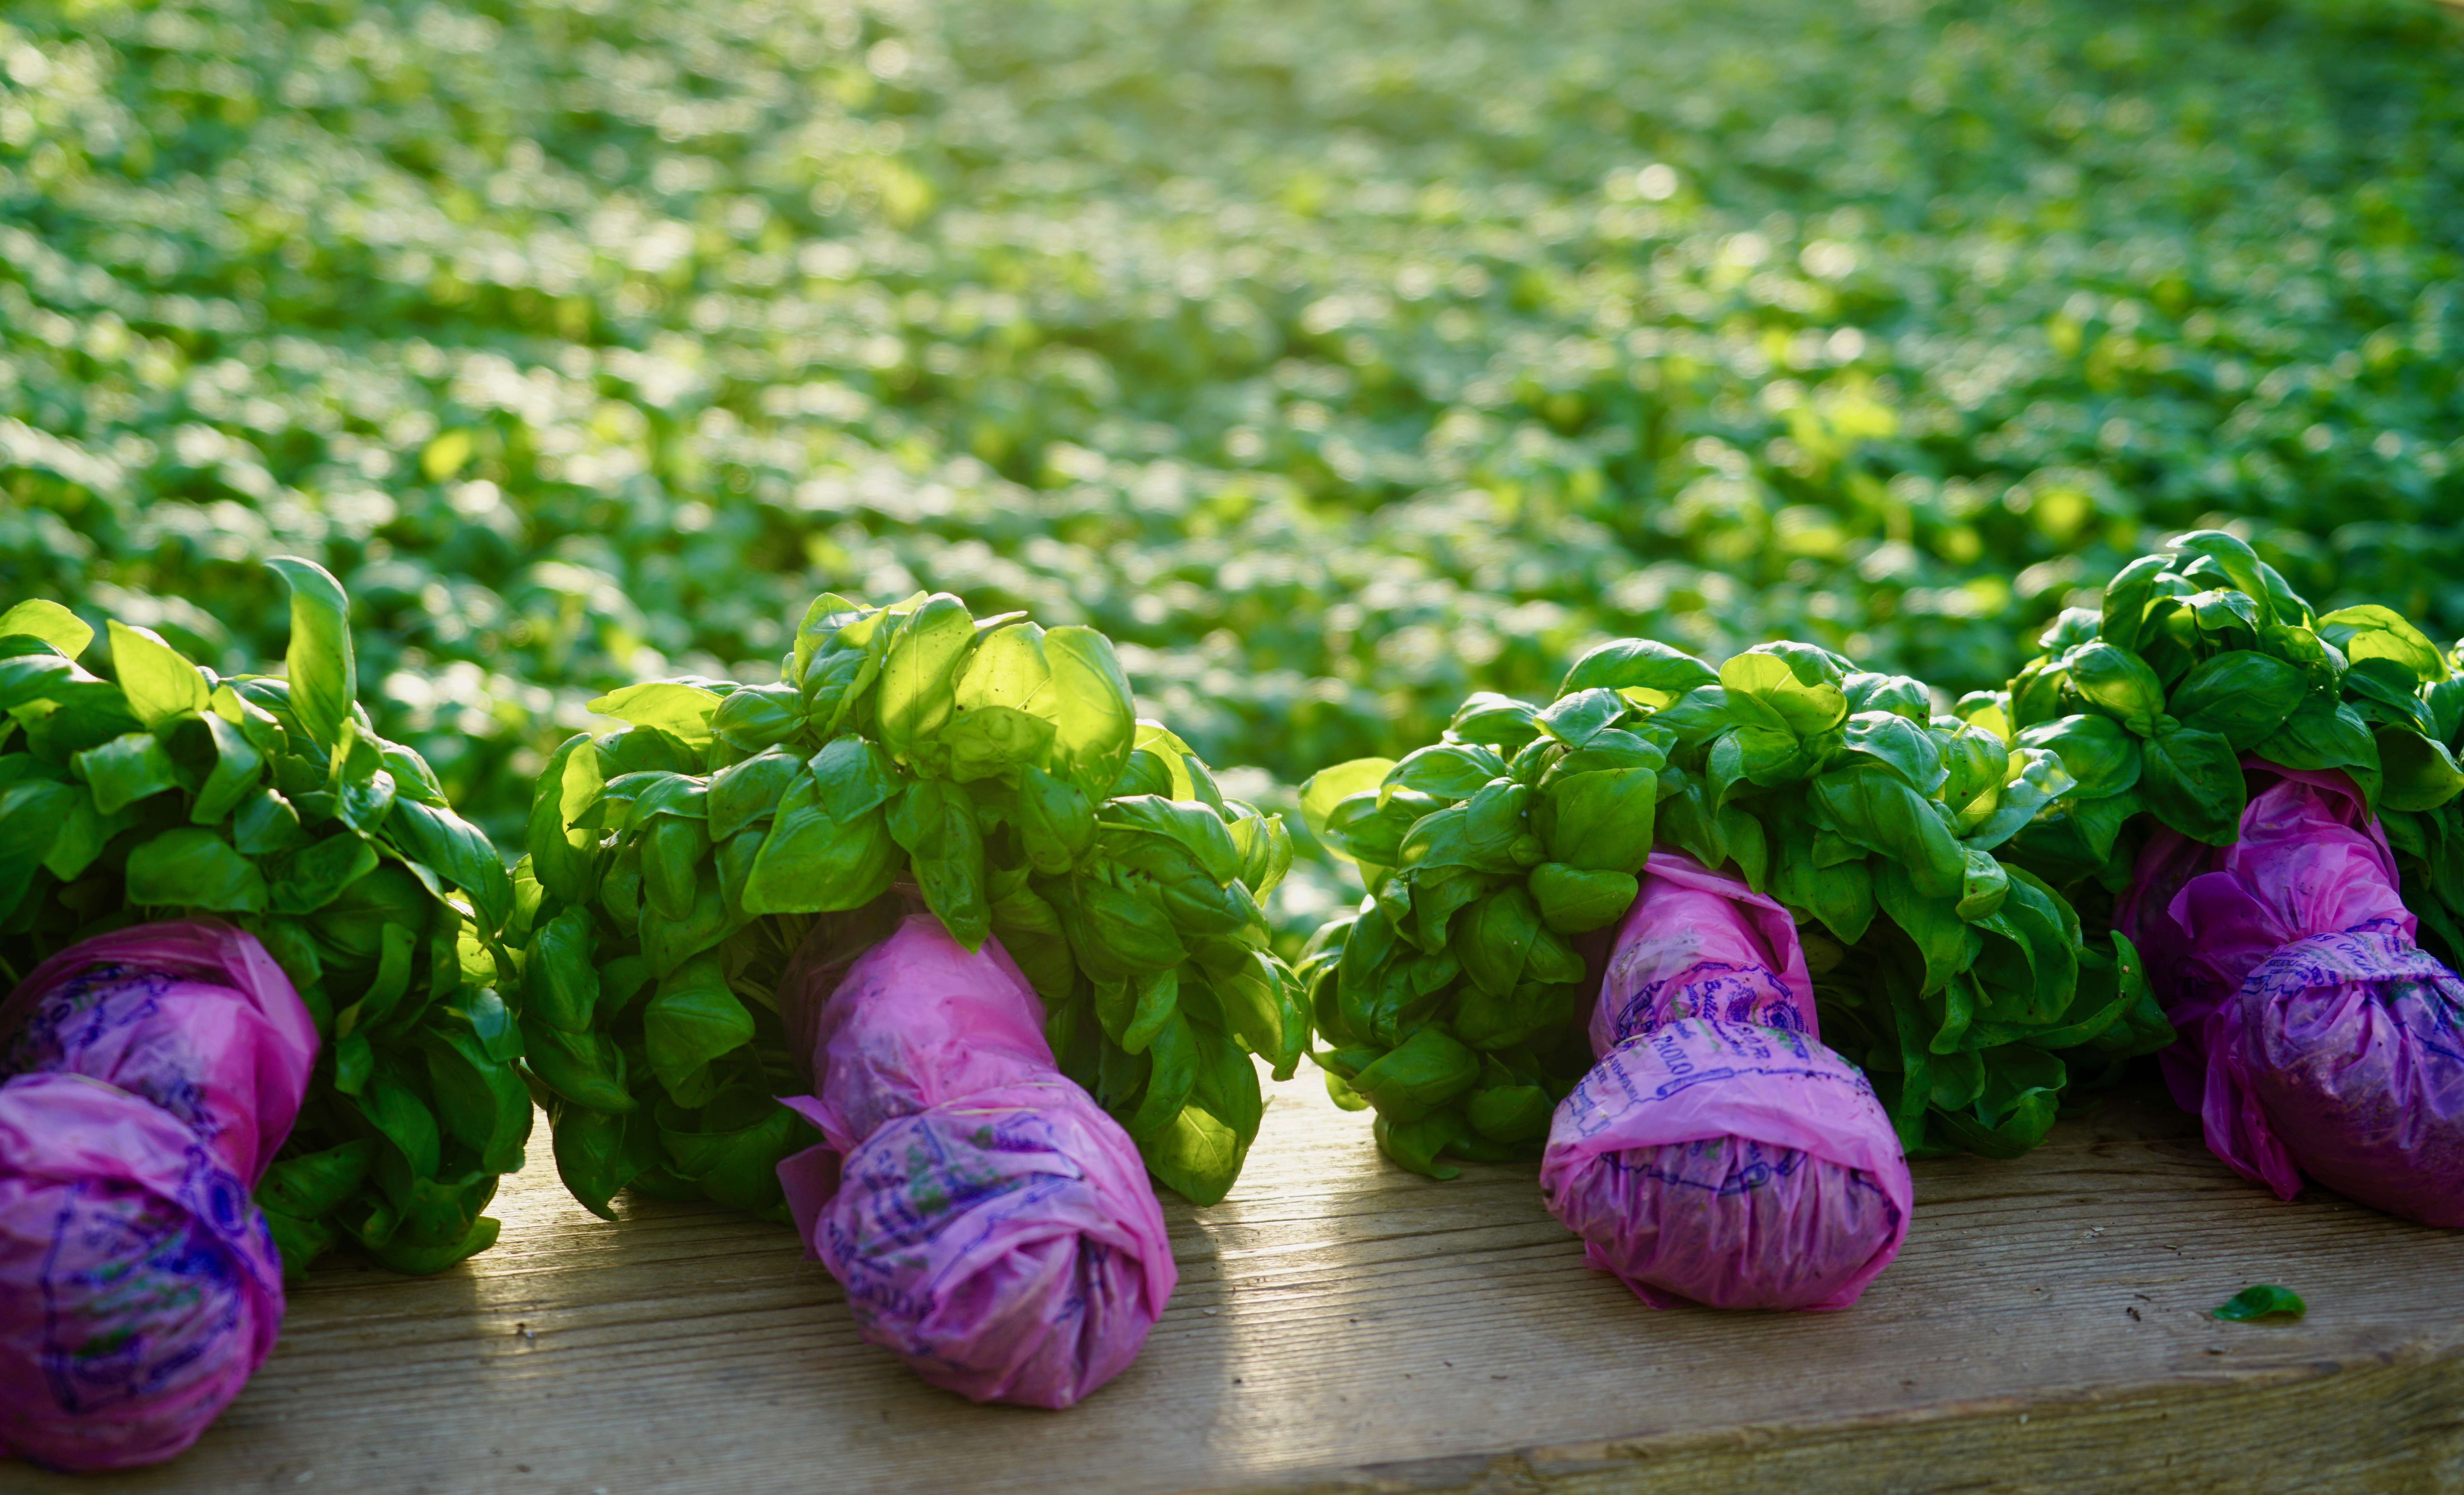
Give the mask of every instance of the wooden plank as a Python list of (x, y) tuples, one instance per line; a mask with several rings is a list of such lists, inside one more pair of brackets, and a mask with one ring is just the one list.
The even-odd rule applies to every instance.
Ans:
[[(2075, 1110), (2045, 1148), (2017, 1164), (1963, 1158), (1918, 1165), (1919, 1216), (1903, 1257), (1849, 1312), (1818, 1315), (1651, 1311), (1581, 1263), (1578, 1247), (1542, 1209), (1529, 1167), (1476, 1167), (1441, 1184), (1393, 1168), (1307, 1074), (1276, 1090), (1265, 1133), (1234, 1198), (1212, 1209), (1167, 1206), (1183, 1284), (1138, 1363), (1067, 1414), (976, 1407), (923, 1386), (854, 1335), (837, 1287), (785, 1232), (704, 1208), (635, 1203), (618, 1225), (594, 1220), (561, 1196), (543, 1148), (501, 1200), (502, 1244), (468, 1267), (421, 1281), (349, 1263), (321, 1268), (294, 1295), (283, 1344), (250, 1389), (189, 1456), (154, 1471), (76, 1482), (0, 1465), (9, 1491), (1717, 1491), (1968, 1489), (2464, 1490), (2464, 1234), (2410, 1226), (2317, 1192), (2289, 1206), (2228, 1174), (2161, 1095), (2116, 1095)], [(2254, 1280), (2293, 1286), (2313, 1307), (2295, 1326), (2221, 1325), (2206, 1310)]]

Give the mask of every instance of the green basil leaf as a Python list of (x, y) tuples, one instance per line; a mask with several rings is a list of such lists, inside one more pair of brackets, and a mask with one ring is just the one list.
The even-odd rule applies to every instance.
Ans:
[(1074, 626), (1049, 628), (1043, 637), (1044, 653), (1051, 674), (1056, 728), (1049, 771), (1071, 781), (1091, 799), (1105, 795), (1127, 765), (1134, 740), (1135, 721), (1132, 693), (1110, 640), (1094, 629)]
[(708, 689), (674, 680), (631, 685), (587, 702), (587, 711), (620, 720), (636, 727), (655, 729), (674, 737), (691, 748), (706, 748), (714, 739), (713, 718), (724, 698)]
[(803, 758), (786, 748), (774, 746), (717, 771), (710, 779), (705, 804), (712, 841), (724, 844), (737, 833), (773, 816), (789, 786), (806, 770)]
[(898, 846), (878, 805), (845, 823), (832, 818), (820, 804), (821, 789), (808, 776), (788, 788), (752, 868), (741, 904), (748, 914), (832, 912), (859, 908), (889, 890), (899, 861)]
[(663, 1086), (675, 1090), (701, 1066), (752, 1042), (756, 1031), (753, 1016), (726, 983), (719, 959), (706, 956), (688, 961), (665, 978), (644, 1010), (644, 1033), (649, 1065)]
[(1406, 789), (1452, 801), (1466, 800), (1493, 780), (1507, 775), (1506, 760), (1487, 746), (1468, 743), (1438, 743), (1416, 751), (1395, 764), (1380, 784), (1379, 804), (1389, 802), (1396, 789)]
[(1847, 696), (1841, 685), (1847, 674), (1832, 660), (1805, 646), (1767, 645), (1731, 657), (1721, 669), (1720, 681), (1733, 703), (1743, 696), (1774, 713), (1782, 725), (1801, 737), (1840, 727), (1848, 715)]
[(2249, 1322), (2272, 1317), (2301, 1318), (2306, 1312), (2306, 1305), (2298, 1293), (2278, 1285), (2261, 1284), (2242, 1289), (2211, 1311), (2211, 1318), (2232, 1322)]
[(1489, 692), (1474, 692), (1458, 710), (1446, 728), (1449, 737), (1459, 742), (1485, 745), (1503, 753), (1512, 754), (1540, 737), (1537, 709), (1521, 700)]
[(1852, 715), (1871, 712), (1887, 713), (1923, 726), (1931, 720), (1932, 713), (1931, 694), (1923, 682), (1907, 676), (1860, 671), (1848, 674), (1842, 684)]
[(210, 912), (259, 913), (268, 911), (268, 886), (258, 869), (220, 836), (210, 830), (185, 827), (162, 833), (131, 850), (126, 867), (126, 895), (131, 905), (152, 908), (187, 908)]
[(2398, 811), (2426, 811), (2443, 806), (2464, 790), (2464, 775), (2447, 747), (2412, 732), (2397, 729), (2383, 729), (2374, 735), (2383, 775), (2380, 803), (2384, 809)]
[(1495, 996), (1504, 996), (1520, 983), (1542, 928), (1539, 909), (1524, 887), (1509, 885), (1472, 904), (1461, 920), (1449, 948), (1475, 987)]
[(276, 557), (266, 563), (283, 577), (291, 592), (291, 637), (285, 664), (291, 712), (310, 740), (322, 746), (337, 743), (356, 699), (356, 662), (349, 624), (347, 595), (332, 574), (312, 561), (295, 557)]
[(158, 731), (182, 716), (204, 713), (208, 707), (211, 689), (196, 667), (151, 630), (132, 627), (112, 619), (107, 624), (112, 649), (113, 669), (130, 709), (148, 731)]
[(1560, 697), (1537, 715), (1536, 723), (1545, 733), (1571, 747), (1580, 747), (1593, 737), (1621, 718), (1629, 709), (1626, 701), (1615, 691), (1596, 687)]
[(1905, 866), (1916, 889), (1927, 898), (1957, 899), (1962, 890), (1966, 866), (1961, 844), (1937, 804), (1909, 786), (1895, 773), (1877, 764), (1853, 761), (1812, 780), (1810, 797), (1819, 824), (1857, 846)]
[(1633, 905), (1639, 893), (1639, 880), (1633, 873), (1613, 869), (1586, 869), (1552, 861), (1533, 868), (1527, 885), (1545, 926), (1560, 934), (1581, 934), (1615, 924)]
[(2151, 737), (2145, 744), (2144, 767), (2139, 792), (2148, 810), (2164, 824), (2195, 840), (2220, 846), (2233, 843), (2247, 797), (2239, 758), (2226, 737), (2185, 726)]
[[(1660, 642), (1645, 638), (1624, 638), (1597, 645), (1576, 660), (1555, 693), (1560, 698), (1595, 689), (1644, 693), (1647, 697), (1638, 703), (1650, 707), (1663, 706), (1693, 689), (1717, 682), (1719, 674), (1704, 662)], [(1649, 699), (1653, 694), (1666, 699)]]
[(2156, 577), (2167, 569), (2167, 558), (2151, 555), (2135, 559), (2107, 583), (2102, 598), (2100, 633), (2103, 642), (2124, 650), (2136, 651), (2141, 642), (2141, 632), (2147, 604), (2155, 595)]
[(2256, 622), (2261, 627), (2277, 623), (2273, 593), (2261, 572), (2262, 564), (2248, 543), (2222, 530), (2202, 530), (2186, 534), (2173, 542), (2181, 555), (2206, 557), (2219, 566), (2232, 584), (2250, 597), (2256, 605)]
[(1382, 1117), (1400, 1124), (1417, 1121), (1478, 1086), (1483, 1071), (1478, 1055), (1437, 1024), (1425, 1025), (1351, 1078), (1351, 1088), (1376, 1108)]
[(95, 633), (71, 611), (57, 603), (43, 599), (33, 599), (19, 603), (0, 614), (0, 637), (22, 636), (36, 638), (55, 649), (66, 659), (76, 660), (91, 643)]
[(2345, 770), (2362, 786), (2366, 800), (2374, 806), (2377, 800), (2381, 770), (2379, 746), (2368, 725), (2352, 707), (2314, 697), (2296, 710), (2277, 732), (2256, 747), (2256, 756), (2284, 767), (2306, 771)]
[(2224, 736), (2237, 751), (2247, 751), (2272, 736), (2309, 692), (2309, 679), (2298, 667), (2261, 653), (2236, 649), (2197, 664), (2174, 690), (2168, 708), (2185, 725)]
[(1850, 716), (1845, 735), (1845, 751), (1866, 757), (1890, 768), (1918, 792), (1929, 796), (1946, 786), (1950, 774), (1941, 746), (1922, 724), (1905, 716), (1878, 711), (1861, 711)]
[[(2077, 714), (2030, 727), (2019, 734), (2019, 746), (2054, 753), (2073, 783), (2067, 797), (2079, 801), (2094, 801), (2125, 793), (2136, 785), (2144, 768), (2140, 743), (2117, 720), (2101, 715)], [(2252, 657), (2244, 654), (2220, 658)]]
[(275, 913), (297, 915), (312, 913), (329, 905), (345, 888), (376, 869), (380, 860), (377, 850), (365, 838), (346, 830), (319, 841), (286, 858), (272, 880), (269, 905)]
[(149, 732), (136, 732), (118, 736), (105, 743), (75, 755), (72, 762), (91, 788), (98, 812), (109, 816), (141, 800), (179, 786), (178, 771), (159, 738)]
[(2448, 678), (2451, 671), (2436, 648), (2420, 630), (2394, 610), (2372, 603), (2332, 611), (2319, 620), (2316, 630), (2323, 641), (2341, 650), (2354, 665), (2368, 659), (2386, 659), (2403, 667), (2420, 686)]
[[(2166, 698), (2163, 683), (2140, 655), (2101, 641), (2076, 647), (2063, 656), (2062, 667), (2072, 686), (2088, 704), (2117, 719), (2136, 736), (2145, 737), (2155, 731), (2155, 718), (2165, 711)], [(2032, 714), (2023, 727), (2042, 718)]]
[(1546, 795), (1551, 820), (1541, 830), (1549, 860), (1585, 870), (1610, 870), (1632, 874), (1639, 871), (1652, 848), (1658, 806), (1658, 776), (1648, 768), (1627, 768), (1580, 773), (1557, 780)]

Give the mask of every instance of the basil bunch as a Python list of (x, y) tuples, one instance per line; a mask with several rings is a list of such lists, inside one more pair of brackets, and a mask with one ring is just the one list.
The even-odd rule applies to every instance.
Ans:
[(2128, 954), (2084, 950), (2078, 917), (2057, 891), (1994, 853), (2072, 785), (2057, 758), (1930, 710), (1930, 693), (1916, 680), (1857, 671), (1847, 660), (1809, 644), (1770, 643), (1712, 667), (1652, 640), (1605, 643), (1577, 662), (1545, 710), (1484, 693), (1466, 701), (1441, 741), (1395, 762), (1367, 758), (1324, 771), (1303, 788), (1303, 810), (1322, 843), (1361, 867), (1371, 890), (1358, 913), (1322, 928), (1299, 967), (1332, 1051), (1318, 1056), (1339, 1102), (1375, 1106), (1380, 1145), (1405, 1166), (1444, 1176), (1440, 1156), (1507, 1156), (1544, 1138), (1552, 1103), (1593, 1062), (1578, 1026), (1596, 989), (1575, 937), (1611, 927), (1634, 902), (1638, 874), (1655, 842), (1737, 874), (1791, 910), (1804, 929), (1827, 1041), (1866, 1066), (1912, 1152), (1960, 1147), (2012, 1155), (2041, 1140), (2068, 1074), (2055, 1051), (2087, 1044), (2138, 1052), (2169, 1039)]
[(489, 840), (452, 810), (418, 754), (377, 736), (358, 700), (347, 599), (338, 582), (314, 562), (286, 558), (271, 561), (292, 589), (288, 678), (215, 676), (145, 629), (110, 622), (110, 680), (78, 666), (93, 630), (57, 604), (30, 600), (0, 617), (0, 961), (12, 980), (45, 957), (90, 935), (143, 919), (221, 914), (255, 935), (283, 967), (314, 1016), (322, 1044), (313, 1087), (289, 1143), (256, 1190), (289, 1270), (297, 1272), (344, 1234), (396, 1271), (435, 1272), (495, 1242), (498, 1221), (481, 1217), (502, 1175), (520, 1168), (534, 1107), (517, 1066), (521, 1036), (497, 989), (506, 965), (496, 935), (514, 909), (514, 887)]
[[(2381, 823), (2398, 861), (2404, 900), (2419, 920), (2421, 942), (2453, 969), (2464, 970), (2464, 795), (2430, 808), (2407, 811), (2382, 803)], [(2421, 694), (2431, 719), (2431, 739), (2453, 757), (2464, 757), (2464, 643), (2460, 643), (2446, 655), (2447, 675), (2426, 686)]]
[[(2141, 556), (2107, 584), (2101, 611), (2071, 609), (2038, 642), (2047, 652), (2020, 671), (2004, 699), (1979, 693), (1961, 705), (1975, 719), (2005, 710), (2021, 744), (2057, 754), (2075, 781), (2057, 808), (2015, 847), (2020, 859), (2060, 881), (2097, 875), (2115, 891), (2126, 885), (2135, 847), (2122, 834), (2137, 814), (2209, 845), (2234, 842), (2246, 799), (2241, 759), (2248, 754), (2292, 769), (2345, 771), (2375, 811), (2426, 812), (2449, 803), (2464, 786), (2452, 745), (2458, 700), (2450, 664), (2415, 627), (2387, 607), (2366, 604), (2320, 616), (2241, 540), (2221, 531), (2187, 534), (2170, 554)], [(2425, 835), (2413, 837), (2417, 854), (2430, 853)]]
[(817, 917), (848, 912), (877, 923), (901, 896), (919, 897), (970, 950), (995, 934), (1047, 1003), (1047, 1034), (1064, 1067), (1128, 1127), (1156, 1178), (1199, 1203), (1220, 1200), (1239, 1173), (1264, 1110), (1251, 1053), (1287, 1078), (1309, 1043), (1309, 1022), (1257, 902), (1288, 869), (1292, 846), (1280, 819), (1221, 796), (1205, 765), (1169, 730), (1138, 719), (1110, 641), (1089, 627), (1041, 627), (1015, 613), (978, 621), (955, 596), (920, 594), (891, 607), (865, 606), (826, 594), (807, 610), (778, 686), (690, 680), (640, 684), (591, 703), (626, 728), (565, 742), (539, 778), (513, 934), (528, 993), (522, 1020), (532, 1070), (551, 1090), (558, 1166), (576, 1198), (604, 1215), (618, 1189), (712, 1199), (784, 1219), (775, 1164), (811, 1139), (773, 1096), (796, 1083), (796, 1065), (776, 1006), (777, 982)]

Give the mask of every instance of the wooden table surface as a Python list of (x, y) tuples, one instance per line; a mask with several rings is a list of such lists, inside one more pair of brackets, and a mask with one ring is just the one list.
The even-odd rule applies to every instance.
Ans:
[[(1309, 1072), (1275, 1090), (1265, 1132), (1233, 1198), (1209, 1210), (1166, 1204), (1182, 1284), (1135, 1365), (1067, 1414), (976, 1406), (925, 1387), (853, 1333), (839, 1288), (789, 1233), (700, 1207), (634, 1202), (621, 1223), (596, 1221), (561, 1196), (543, 1142), (500, 1200), (501, 1244), (436, 1279), (405, 1279), (349, 1260), (322, 1266), (292, 1296), (283, 1342), (251, 1387), (191, 1453), (137, 1475), (70, 1480), (0, 1464), (0, 1488), (15, 1491), (771, 1492), (1540, 1491), (2157, 1490), (2455, 1492), (2464, 1481), (2464, 1234), (2410, 1226), (2316, 1191), (2288, 1205), (2228, 1174), (2161, 1095), (2123, 1092), (2074, 1109), (2043, 1149), (2016, 1164), (1964, 1158), (1917, 1165), (1918, 1217), (1903, 1256), (1852, 1310), (1825, 1315), (1649, 1310), (1581, 1261), (1578, 1245), (1543, 1211), (1530, 1167), (1473, 1167), (1450, 1184), (1408, 1175), (1375, 1154), (1363, 1117), (1334, 1110)], [(2292, 1286), (2312, 1307), (2298, 1325), (2232, 1325), (2206, 1312), (2259, 1280)]]

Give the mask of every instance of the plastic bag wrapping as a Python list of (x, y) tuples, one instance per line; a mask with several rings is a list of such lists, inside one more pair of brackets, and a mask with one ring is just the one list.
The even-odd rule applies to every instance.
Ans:
[(843, 1283), (860, 1333), (902, 1357), (923, 1379), (976, 1400), (1066, 1408), (1107, 1381), (1133, 1359), (1177, 1281), (1162, 1217), (1134, 1142), (1081, 1088), (1059, 1073), (1041, 1028), (1041, 1003), (996, 939), (969, 954), (930, 914), (911, 915), (831, 981), (836, 967), (811, 941), (781, 985), (781, 1015), (790, 1033), (813, 1035), (817, 1095), (785, 1101), (821, 1130), (825, 1142), (784, 1160), (779, 1174), (808, 1250)]
[(0, 1007), (0, 1073), (74, 1072), (106, 1082), (154, 1104), (192, 1129), (234, 1174), (253, 1184), (288, 1136), (304, 1096), (318, 1044), (313, 1019), (277, 964), (255, 938), (220, 921), (201, 919), (146, 924), (99, 936), (63, 951), (35, 968)]
[(2291, 1199), (2307, 1176), (2354, 1199), (2422, 1223), (2464, 1227), (2464, 980), (2418, 947), (2390, 850), (2351, 782), (2339, 773), (2297, 772), (2247, 758), (2245, 768), (2276, 778), (2246, 804), (2236, 844), (2215, 848), (2163, 831), (2145, 848), (2117, 921), (2141, 949), (2181, 1040), (2160, 1057), (2176, 1101), (2201, 1117), (2208, 1146), (2233, 1168)]
[(1621, 925), (1590, 1024), (1600, 1062), (1556, 1109), (1540, 1174), (1551, 1211), (1586, 1242), (1586, 1258), (1657, 1308), (1690, 1300), (1720, 1308), (1831, 1309), (1848, 1307), (1899, 1252), (1913, 1210), (1912, 1181), (1890, 1120), (1860, 1071), (1819, 1044), (1807, 969), (1793, 920), (1779, 905), (1682, 855), (1655, 852), (1644, 868), (1640, 895)]
[(83, 942), (35, 968), (0, 1007), (0, 1452), (76, 1470), (123, 1468), (169, 1458), (190, 1445), (262, 1363), (277, 1336), (284, 1307), (279, 1256), (251, 1190), (288, 1134), (302, 1101), (318, 1044), (313, 1020), (286, 978), (255, 939), (215, 920), (145, 924)]

